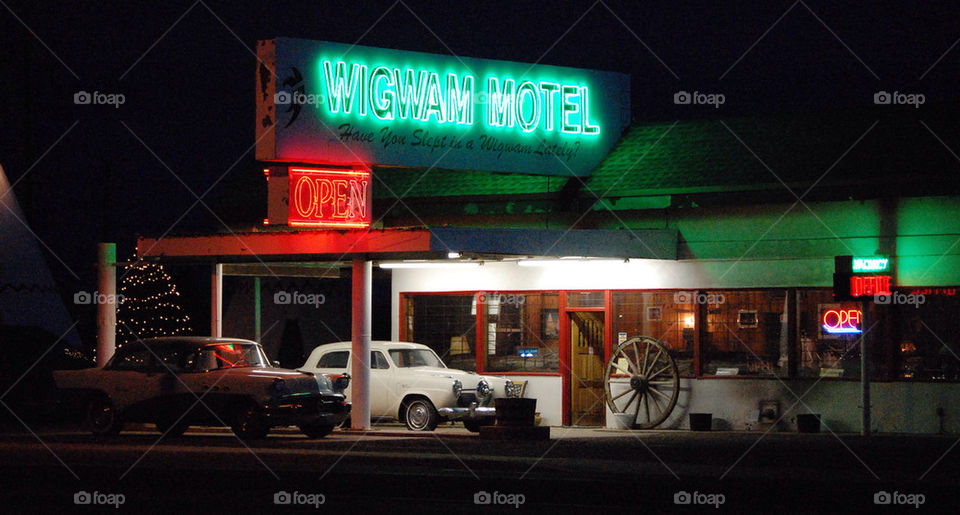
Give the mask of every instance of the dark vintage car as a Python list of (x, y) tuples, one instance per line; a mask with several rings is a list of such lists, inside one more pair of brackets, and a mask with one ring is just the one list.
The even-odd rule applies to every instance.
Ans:
[(118, 433), (126, 422), (152, 422), (166, 435), (180, 435), (191, 425), (230, 426), (240, 438), (249, 439), (264, 438), (272, 427), (295, 425), (310, 438), (319, 438), (328, 434), (349, 415), (350, 407), (342, 391), (349, 384), (349, 375), (332, 380), (328, 376), (272, 367), (259, 344), (243, 339), (188, 337), (169, 337), (136, 341), (124, 345), (103, 368), (55, 371), (54, 378), (65, 402), (84, 405), (88, 425), (94, 434), (105, 435)]

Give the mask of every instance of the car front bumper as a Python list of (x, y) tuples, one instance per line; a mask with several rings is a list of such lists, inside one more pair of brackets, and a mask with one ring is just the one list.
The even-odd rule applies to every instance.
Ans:
[(272, 426), (312, 424), (331, 425), (338, 425), (348, 417), (351, 411), (351, 403), (345, 402), (343, 395), (334, 395), (316, 394), (318, 395), (291, 396), (280, 399), (267, 405), (264, 410), (265, 417)]
[(447, 420), (482, 420), (496, 417), (496, 409), (493, 407), (478, 406), (474, 403), (467, 407), (446, 407), (438, 409), (438, 413)]

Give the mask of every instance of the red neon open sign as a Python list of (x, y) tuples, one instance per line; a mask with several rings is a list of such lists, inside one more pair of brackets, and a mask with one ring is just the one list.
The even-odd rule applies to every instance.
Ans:
[(334, 170), (290, 167), (289, 172), (289, 203), (288, 224), (293, 225), (338, 228), (368, 228), (371, 223), (371, 212), (369, 202), (371, 187), (371, 173), (365, 170)]
[(861, 310), (857, 309), (828, 309), (823, 312), (821, 321), (824, 331), (831, 334), (855, 334), (861, 332), (860, 324), (862, 316)]

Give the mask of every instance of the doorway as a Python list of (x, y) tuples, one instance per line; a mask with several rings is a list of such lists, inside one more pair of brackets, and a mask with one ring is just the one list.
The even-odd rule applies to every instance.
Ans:
[(571, 426), (602, 426), (605, 421), (604, 384), (603, 380), (604, 368), (604, 311), (569, 311), (570, 329), (569, 333), (570, 357), (570, 402)]

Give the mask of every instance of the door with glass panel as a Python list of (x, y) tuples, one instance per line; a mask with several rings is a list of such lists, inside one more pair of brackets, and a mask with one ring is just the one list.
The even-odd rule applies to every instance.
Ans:
[(570, 409), (572, 426), (599, 426), (604, 424), (604, 383), (603, 379), (604, 369), (604, 313), (600, 311), (569, 311), (570, 327), (571, 384)]

